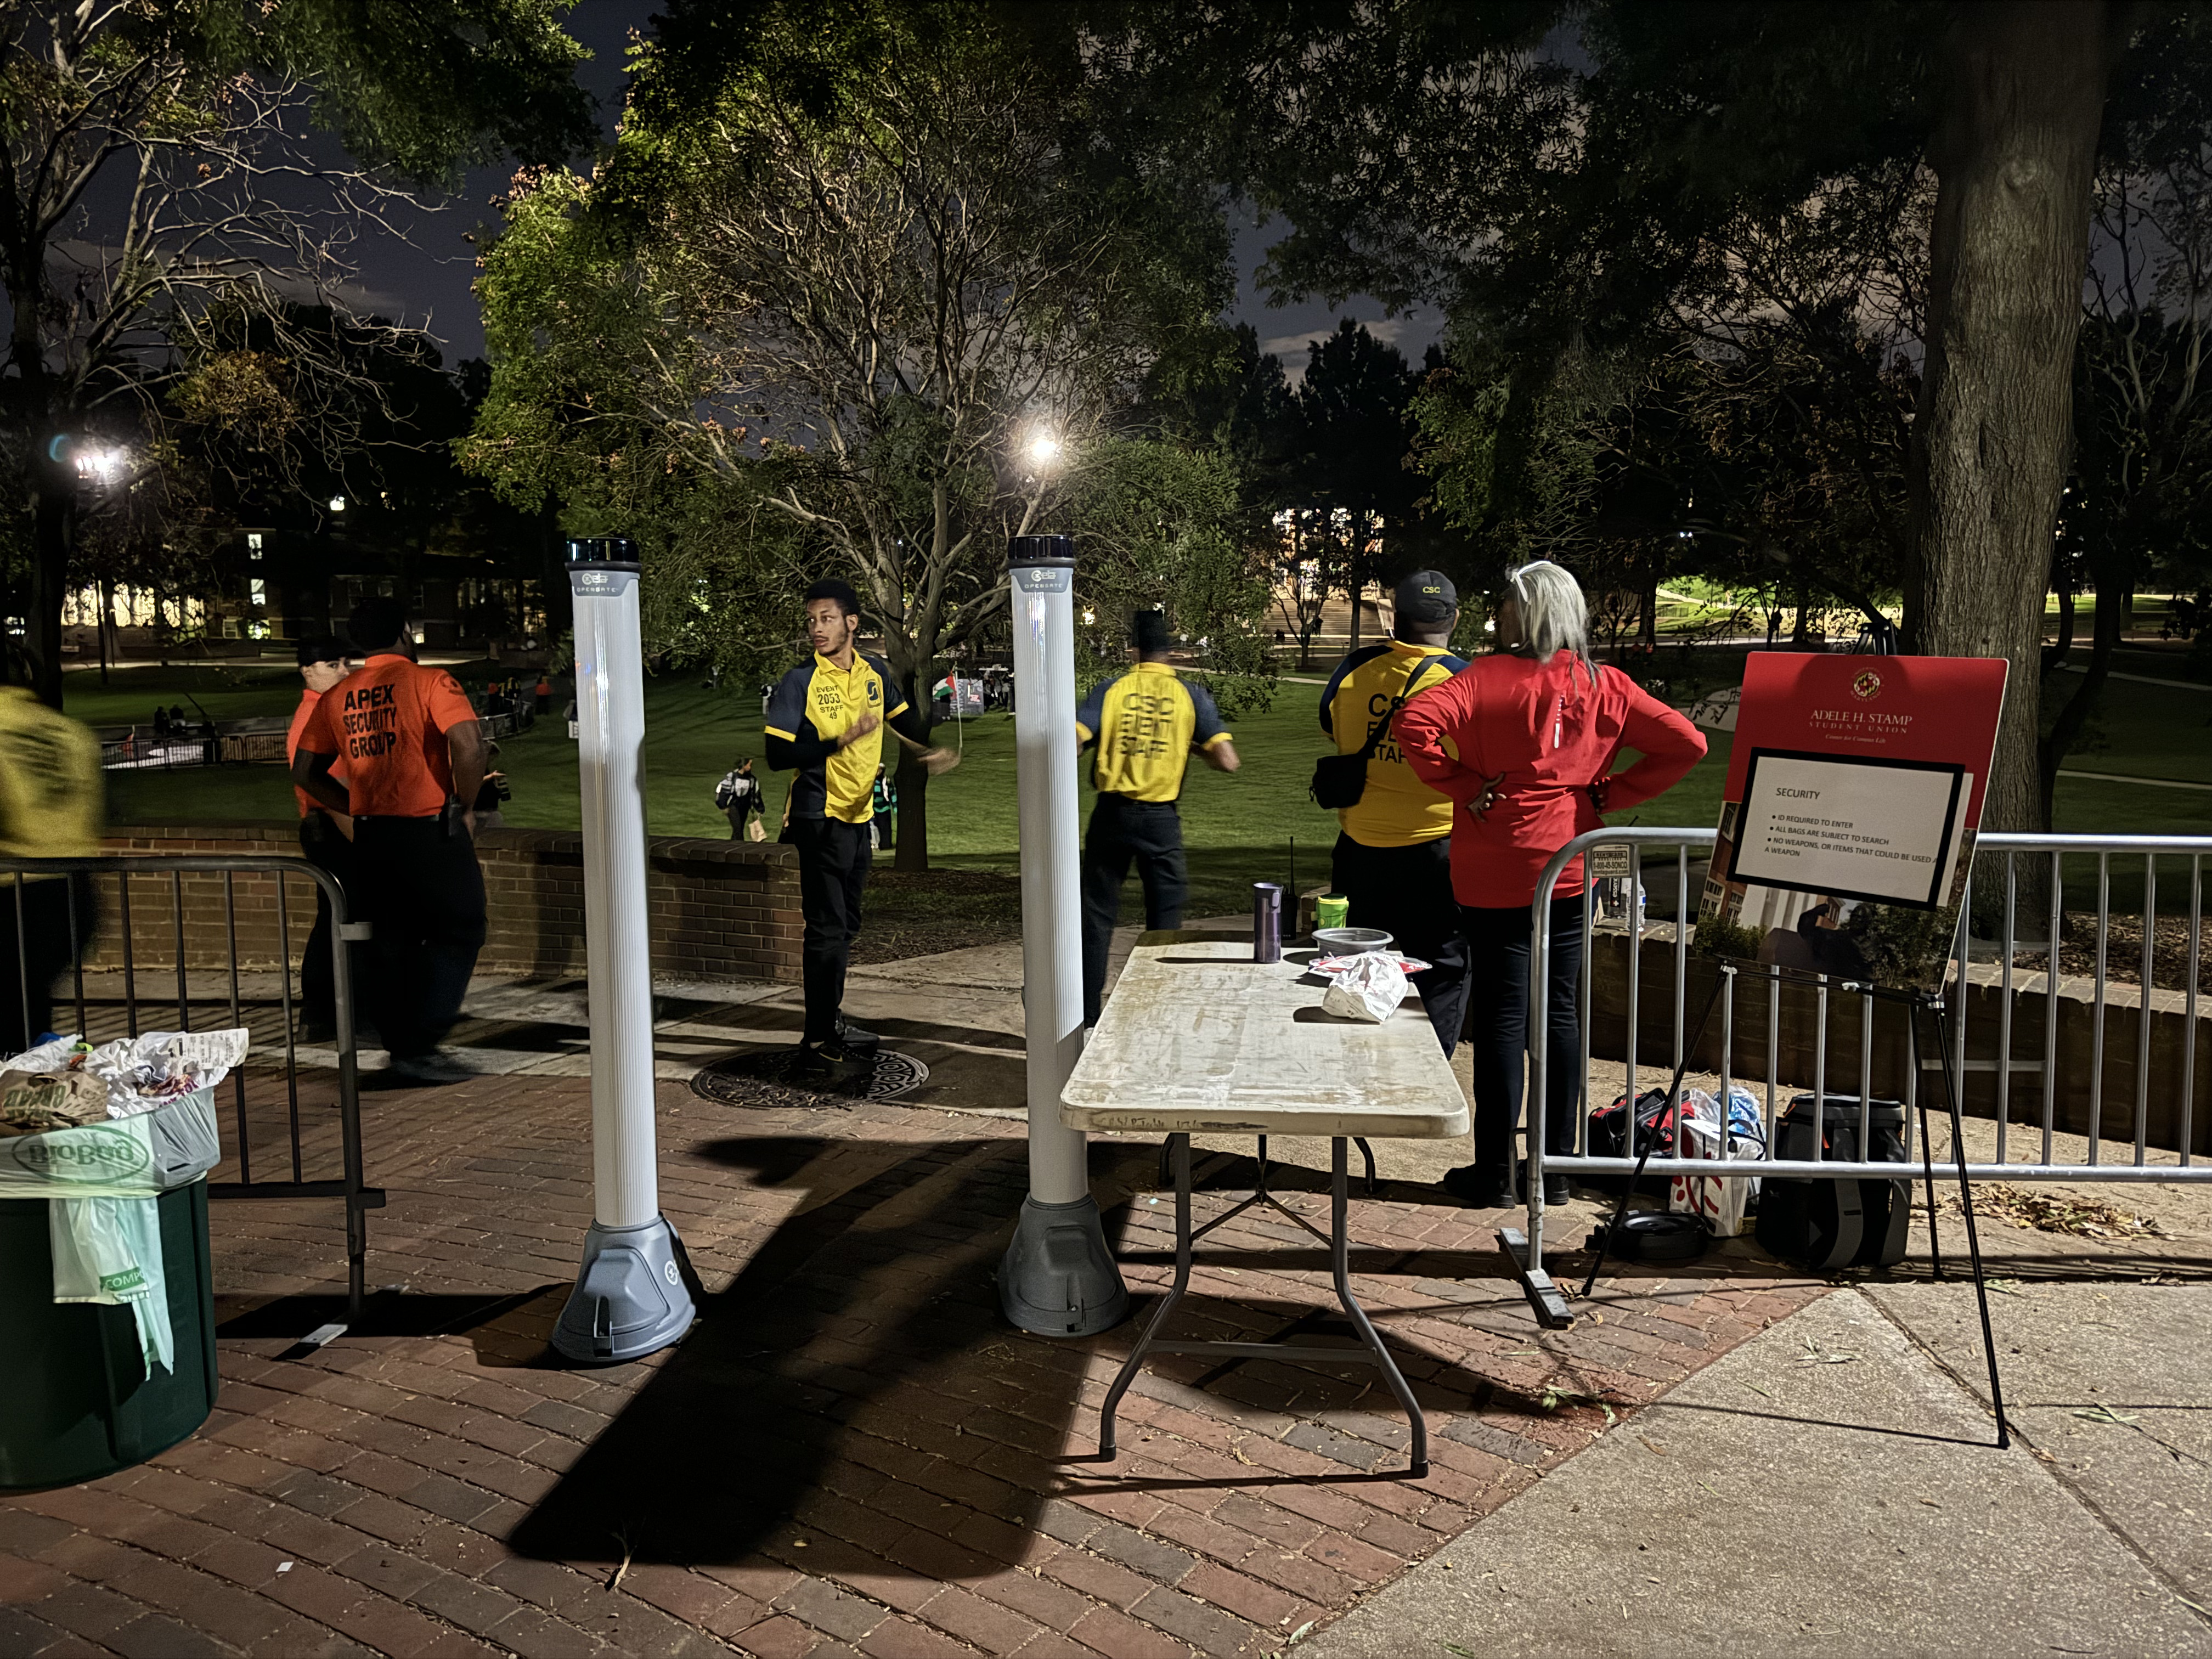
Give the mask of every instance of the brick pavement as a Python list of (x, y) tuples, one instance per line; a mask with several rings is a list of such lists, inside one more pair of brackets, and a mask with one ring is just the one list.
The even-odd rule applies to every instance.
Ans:
[[(915, 1108), (735, 1109), (662, 1085), (664, 1200), (706, 1287), (700, 1326), (672, 1352), (601, 1371), (550, 1365), (544, 1349), (589, 1216), (588, 1083), (521, 1076), (364, 1097), (370, 1175), (392, 1198), (372, 1220), (371, 1284), (392, 1284), (362, 1329), (303, 1354), (292, 1340), (325, 1318), (343, 1256), (336, 1205), (224, 1204), (215, 1212), (224, 1395), (204, 1431), (146, 1466), (76, 1488), (0, 1498), (0, 1655), (740, 1653), (792, 1656), (1265, 1655), (1350, 1607), (1676, 1382), (1823, 1288), (1731, 1273), (1609, 1279), (1572, 1333), (1539, 1334), (1494, 1250), (1488, 1222), (1409, 1183), (1354, 1202), (1354, 1280), (1429, 1413), (1434, 1472), (1419, 1484), (1393, 1479), (1408, 1437), (1395, 1405), (1367, 1368), (1162, 1357), (1124, 1402), (1120, 1460), (1096, 1462), (1097, 1408), (1131, 1328), (1079, 1344), (1028, 1338), (1000, 1322), (990, 1276), (1023, 1193), (1019, 1125)], [(1324, 1254), (1291, 1224), (1251, 1212), (1202, 1246), (1185, 1330), (1247, 1340), (1311, 1328), (1331, 1302)], [(1152, 1200), (1153, 1146), (1101, 1139), (1093, 1173), (1139, 1306), (1168, 1274), (1169, 1208)], [(1326, 1212), (1320, 1176), (1276, 1164), (1276, 1187), (1316, 1217)], [(1250, 1177), (1249, 1161), (1212, 1154), (1200, 1177), (1224, 1193)], [(310, 1128), (329, 1115), (308, 1080)], [(1231, 1200), (1201, 1194), (1201, 1218)]]

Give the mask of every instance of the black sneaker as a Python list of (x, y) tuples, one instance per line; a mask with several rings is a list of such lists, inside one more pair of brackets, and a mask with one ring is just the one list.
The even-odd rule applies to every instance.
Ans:
[(836, 1037), (817, 1043), (801, 1042), (799, 1052), (799, 1067), (801, 1071), (818, 1074), (868, 1069), (873, 1066), (873, 1055), (849, 1046)]
[(447, 1049), (434, 1049), (420, 1055), (391, 1056), (386, 1074), (413, 1085), (426, 1086), (443, 1086), (463, 1082), (479, 1075), (477, 1069)]
[(836, 1040), (847, 1048), (859, 1054), (872, 1055), (880, 1048), (882, 1040), (879, 1035), (854, 1025), (840, 1015), (836, 1023)]
[[(1569, 1202), (1576, 1194), (1570, 1179), (1563, 1175), (1547, 1174), (1544, 1177), (1543, 1197), (1546, 1206), (1557, 1206)], [(1517, 1201), (1525, 1202), (1528, 1190), (1528, 1163), (1524, 1159), (1517, 1165), (1514, 1184)]]
[(1508, 1174), (1504, 1167), (1460, 1166), (1447, 1171), (1440, 1182), (1445, 1190), (1472, 1209), (1504, 1209), (1514, 1207), (1516, 1201)]

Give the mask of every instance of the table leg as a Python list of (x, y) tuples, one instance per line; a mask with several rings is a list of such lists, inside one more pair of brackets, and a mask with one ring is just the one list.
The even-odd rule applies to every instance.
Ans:
[(1376, 1195), (1377, 1186), (1377, 1173), (1375, 1157), (1369, 1141), (1364, 1138), (1355, 1138), (1355, 1142), (1362, 1154), (1364, 1165), (1366, 1195), (1371, 1198)]
[(1424, 1413), (1405, 1378), (1353, 1294), (1348, 1276), (1348, 1164), (1346, 1141), (1342, 1137), (1333, 1139), (1331, 1258), (1333, 1277), (1340, 1302), (1362, 1342), (1370, 1350), (1387, 1384), (1407, 1415), (1412, 1435), (1410, 1477), (1421, 1480), (1429, 1473), (1426, 1426)]
[(1113, 1382), (1101, 1407), (1100, 1456), (1108, 1459), (1116, 1455), (1115, 1414), (1119, 1401), (1132, 1382), (1167, 1318), (1187, 1292), (1193, 1258), (1191, 1224), (1192, 1164), (1189, 1134), (1179, 1133), (1170, 1136), (1162, 1152), (1173, 1153), (1176, 1169), (1176, 1265), (1172, 1286), (1142, 1329)]

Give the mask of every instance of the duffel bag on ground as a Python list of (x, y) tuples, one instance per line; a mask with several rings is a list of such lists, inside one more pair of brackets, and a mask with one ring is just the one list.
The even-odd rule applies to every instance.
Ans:
[[(1759, 1244), (1784, 1261), (1820, 1273), (1851, 1267), (1886, 1267), (1903, 1259), (1907, 1251), (1911, 1188), (1909, 1179), (1806, 1178), (1771, 1176), (1764, 1181), (1756, 1231)], [(1793, 1099), (1778, 1127), (1775, 1157), (1783, 1161), (1905, 1162), (1904, 1109), (1897, 1102), (1875, 1101), (1869, 1105), (1870, 1148), (1863, 1157), (1859, 1149), (1861, 1103), (1857, 1098), (1826, 1096), (1819, 1141), (1815, 1142), (1814, 1097), (1808, 1095)]]

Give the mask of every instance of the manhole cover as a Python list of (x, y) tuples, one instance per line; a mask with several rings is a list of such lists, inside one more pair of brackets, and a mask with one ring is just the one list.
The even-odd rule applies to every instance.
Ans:
[(761, 1048), (723, 1058), (702, 1068), (692, 1079), (693, 1092), (714, 1102), (741, 1106), (780, 1106), (791, 1104), (794, 1097), (832, 1102), (892, 1098), (910, 1092), (928, 1081), (928, 1066), (911, 1055), (887, 1049), (878, 1050), (872, 1070), (827, 1073), (802, 1065), (797, 1047)]

